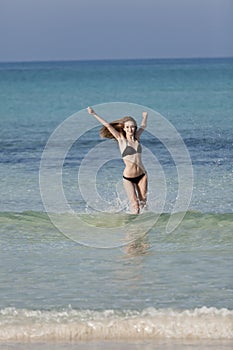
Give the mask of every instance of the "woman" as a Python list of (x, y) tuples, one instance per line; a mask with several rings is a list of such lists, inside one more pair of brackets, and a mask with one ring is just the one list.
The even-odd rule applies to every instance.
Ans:
[(147, 199), (147, 174), (141, 160), (141, 154), (142, 150), (140, 142), (140, 137), (146, 126), (148, 113), (143, 111), (142, 116), (143, 116), (141, 125), (138, 130), (136, 122), (132, 117), (128, 116), (110, 123), (106, 121), (101, 117), (90, 107), (87, 108), (88, 113), (94, 116), (103, 126), (100, 132), (101, 137), (112, 138), (116, 139), (118, 142), (122, 157), (125, 164), (125, 168), (123, 174), (123, 179), (124, 187), (130, 202), (130, 209), (133, 214), (138, 214), (142, 208), (145, 208)]

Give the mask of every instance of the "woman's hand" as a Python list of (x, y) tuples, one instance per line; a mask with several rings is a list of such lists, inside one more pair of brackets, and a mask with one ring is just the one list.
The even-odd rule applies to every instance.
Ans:
[(148, 114), (148, 112), (142, 112), (142, 116), (143, 118), (147, 118)]
[(92, 107), (88, 107), (87, 110), (88, 113), (92, 115), (96, 114)]

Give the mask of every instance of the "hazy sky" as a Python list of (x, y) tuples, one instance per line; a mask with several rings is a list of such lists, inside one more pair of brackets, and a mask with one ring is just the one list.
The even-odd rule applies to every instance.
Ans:
[(233, 56), (233, 0), (0, 0), (0, 61), (60, 60), (126, 58), (159, 58), (182, 57), (214, 57)]

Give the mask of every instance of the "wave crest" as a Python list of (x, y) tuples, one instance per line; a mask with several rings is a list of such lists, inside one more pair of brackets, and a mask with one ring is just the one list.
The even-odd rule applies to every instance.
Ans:
[(135, 340), (167, 338), (180, 339), (233, 339), (233, 311), (226, 309), (222, 309), (202, 307), (192, 310), (177, 311), (175, 310), (158, 310), (154, 308), (149, 308), (142, 311), (117, 311), (113, 310), (97, 311), (86, 310), (80, 311), (69, 308), (61, 311), (37, 311), (22, 309), (8, 308), (0, 310), (0, 341), (19, 341), (23, 342), (42, 341), (75, 341), (98, 340)]

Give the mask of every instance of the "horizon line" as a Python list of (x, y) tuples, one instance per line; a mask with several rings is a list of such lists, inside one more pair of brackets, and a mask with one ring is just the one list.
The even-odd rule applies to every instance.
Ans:
[(61, 62), (86, 62), (107, 61), (131, 61), (160, 60), (202, 60), (200, 59), (206, 60), (227, 59), (232, 59), (233, 57), (233, 56), (194, 56), (192, 57), (161, 57), (135, 58), (89, 58), (83, 59), (85, 58), (79, 59), (78, 58), (72, 59), (47, 59), (17, 60), (9, 60), (7, 61), (5, 60), (1, 61), (0, 59), (0, 64), (15, 63), (40, 63)]

